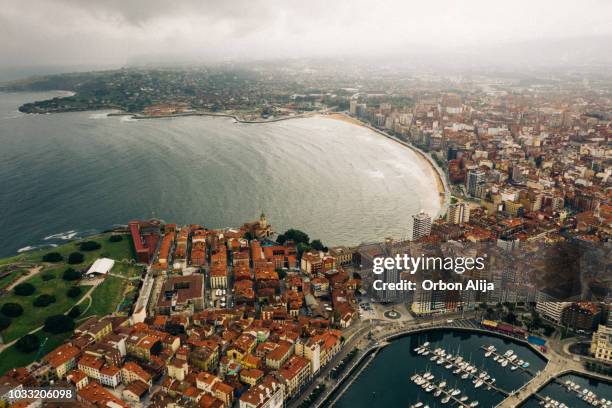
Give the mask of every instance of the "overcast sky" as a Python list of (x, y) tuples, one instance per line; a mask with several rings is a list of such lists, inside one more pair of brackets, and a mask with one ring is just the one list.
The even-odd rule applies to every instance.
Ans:
[(502, 44), (612, 36), (612, 0), (518, 0), (506, 1), (484, 0), (277, 0), (174, 0), (152, 0), (142, 1), (120, 0), (3, 0), (0, 5), (0, 67), (36, 65), (123, 65), (157, 57), (169, 60), (201, 60), (225, 58), (253, 58), (396, 54), (425, 51), (436, 53), (457, 52), (475, 53), (479, 50), (497, 49)]

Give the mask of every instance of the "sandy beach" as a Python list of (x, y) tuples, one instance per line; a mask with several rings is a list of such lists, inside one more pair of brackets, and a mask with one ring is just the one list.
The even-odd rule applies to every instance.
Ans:
[(439, 194), (439, 198), (441, 206), (440, 215), (444, 215), (445, 211), (446, 198), (448, 191), (445, 181), (445, 175), (442, 170), (433, 161), (433, 159), (420, 149), (409, 143), (401, 140), (369, 125), (357, 119), (342, 113), (333, 113), (331, 114), (320, 114), (321, 117), (338, 120), (367, 128), (388, 138), (408, 148), (409, 148), (422, 158), (431, 168), (435, 175), (436, 183)]

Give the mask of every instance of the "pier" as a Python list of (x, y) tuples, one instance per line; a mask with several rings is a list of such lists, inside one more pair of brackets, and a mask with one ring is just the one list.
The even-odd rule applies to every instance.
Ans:
[(482, 349), (486, 352), (490, 352), (495, 356), (502, 358), (508, 361), (508, 363), (527, 373), (532, 376), (532, 377), (536, 375), (530, 370), (518, 364), (517, 362), (508, 360), (509, 359), (505, 356), (494, 351), (490, 350), (484, 346), (481, 346), (481, 350)]
[[(461, 373), (468, 374), (468, 379), (472, 380), (473, 379), (477, 379), (483, 381), (483, 385), (490, 389), (495, 391), (501, 394), (505, 397), (507, 397), (511, 394), (509, 392), (495, 385), (493, 381), (478, 377), (476, 374), (477, 373), (483, 372), (478, 370), (476, 373), (472, 373), (465, 370), (456, 362), (446, 358), (447, 357), (441, 357), (446, 361), (442, 365), (447, 364), (445, 365), (451, 364), (453, 368), (462, 370), (455, 375), (459, 375)], [(427, 347), (423, 349), (425, 349), (435, 354), (433, 350), (432, 350)]]

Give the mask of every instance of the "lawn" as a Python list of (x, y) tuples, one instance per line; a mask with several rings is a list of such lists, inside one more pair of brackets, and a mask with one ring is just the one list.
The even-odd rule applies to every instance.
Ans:
[[(85, 257), (84, 263), (74, 266), (78, 268), (85, 268), (98, 258), (105, 257), (113, 259), (117, 261), (134, 259), (133, 249), (130, 235), (123, 235), (123, 240), (119, 242), (109, 242), (110, 233), (87, 238), (70, 242), (55, 248), (47, 248), (23, 253), (16, 256), (0, 260), (0, 265), (22, 261), (37, 262), (41, 262), (44, 254), (51, 252), (59, 252), (64, 258), (64, 262), (57, 263), (57, 265), (64, 265), (70, 253), (75, 252), (81, 252)], [(100, 249), (92, 251), (79, 251), (79, 244), (85, 241), (93, 241), (97, 242), (102, 246)]]
[(2, 375), (12, 368), (26, 366), (33, 362), (36, 358), (40, 359), (48, 353), (63, 343), (72, 333), (70, 332), (55, 335), (51, 335), (40, 331), (35, 334), (41, 339), (41, 345), (45, 338), (48, 338), (41, 351), (39, 352), (23, 353), (16, 349), (15, 345), (12, 346), (0, 353), (0, 375)]
[(129, 282), (125, 279), (113, 276), (108, 276), (91, 294), (92, 301), (91, 305), (85, 314), (78, 318), (94, 315), (103, 316), (114, 312), (118, 304), (123, 300), (125, 289)]
[[(66, 295), (67, 290), (76, 283), (62, 280), (63, 267), (46, 270), (25, 281), (35, 286), (36, 290), (31, 296), (18, 296), (11, 292), (5, 296), (0, 297), (0, 305), (10, 302), (18, 303), (23, 307), (24, 311), (22, 315), (16, 318), (13, 318), (10, 326), (2, 332), (3, 340), (6, 343), (19, 338), (26, 334), (30, 331), (44, 324), (44, 320), (50, 315), (61, 314), (69, 310), (87, 291), (91, 287), (87, 286), (82, 286), (82, 294), (77, 298), (71, 298)], [(56, 298), (56, 302), (51, 304), (46, 307), (35, 307), (32, 303), (40, 294), (53, 294)], [(43, 281), (42, 276), (48, 273), (53, 273), (55, 278), (48, 281)]]
[(143, 271), (143, 267), (141, 266), (131, 264), (127, 262), (116, 262), (111, 272), (111, 273), (115, 274), (120, 275), (128, 279), (140, 278)]
[(0, 290), (4, 289), (6, 287), (12, 283), (20, 277), (24, 271), (25, 270), (15, 270), (0, 279)]

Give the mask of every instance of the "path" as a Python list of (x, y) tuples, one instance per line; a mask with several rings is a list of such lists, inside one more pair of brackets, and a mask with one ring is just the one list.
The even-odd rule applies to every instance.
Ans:
[[(81, 299), (73, 305), (73, 307), (80, 304), (87, 298), (91, 298), (91, 294), (93, 291), (97, 286), (98, 285), (95, 285), (91, 287)], [(20, 339), (16, 339), (8, 343), (0, 345), (0, 353), (1, 353), (6, 349), (10, 347), (18, 341)], [(44, 326), (45, 325), (41, 325), (41, 326), (35, 328), (30, 331), (26, 334), (33, 334), (41, 330)], [(65, 316), (72, 308), (72, 307), (65, 312), (64, 311)]]
[(549, 348), (548, 356), (549, 360), (544, 370), (536, 374), (534, 378), (499, 404), (497, 408), (513, 408), (521, 405), (536, 393), (550, 381), (568, 372), (573, 372), (586, 375), (590, 377), (595, 377), (605, 381), (612, 381), (610, 377), (595, 374), (586, 370), (583, 366), (581, 362), (566, 357), (559, 354), (553, 349)]
[(21, 276), (9, 285), (4, 289), (6, 292), (10, 291), (16, 286), (35, 276), (42, 271), (44, 267), (43, 265), (40, 265), (35, 267), (28, 269), (29, 273)]

